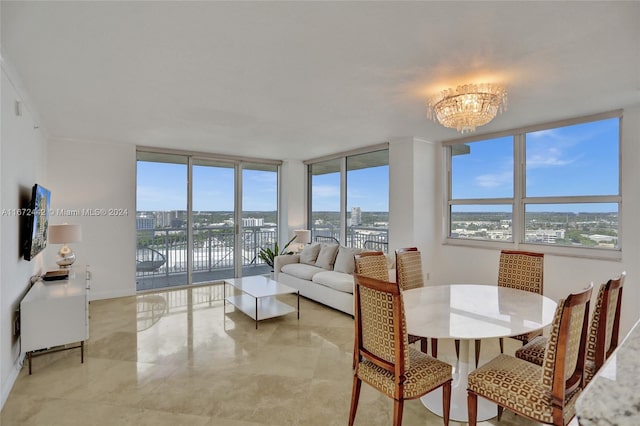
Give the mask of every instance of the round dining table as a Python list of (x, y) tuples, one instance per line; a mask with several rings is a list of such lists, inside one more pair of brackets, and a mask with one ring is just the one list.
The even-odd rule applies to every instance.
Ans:
[[(408, 334), (422, 337), (460, 340), (460, 355), (454, 367), (451, 400), (450, 419), (461, 422), (468, 422), (467, 397), (467, 375), (475, 367), (475, 358), (470, 356), (469, 345), (471, 340), (515, 336), (544, 328), (552, 322), (557, 304), (550, 298), (530, 292), (494, 285), (466, 284), (446, 285), (420, 287), (404, 291), (403, 296)], [(420, 398), (424, 405), (433, 412), (442, 416), (442, 397), (441, 388)], [(479, 397), (478, 402), (478, 422), (497, 416), (497, 405)]]

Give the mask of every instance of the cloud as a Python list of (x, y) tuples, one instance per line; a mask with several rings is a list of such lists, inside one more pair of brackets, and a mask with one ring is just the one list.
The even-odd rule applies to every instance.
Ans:
[(513, 181), (513, 174), (509, 171), (495, 174), (486, 174), (477, 176), (475, 179), (476, 184), (480, 187), (485, 188), (493, 188), (503, 186), (508, 184), (510, 185)]
[(527, 169), (553, 167), (562, 167), (574, 163), (579, 160), (580, 156), (572, 158), (568, 158), (561, 148), (557, 147), (540, 147), (543, 149), (538, 149), (527, 156)]
[(570, 157), (566, 150), (571, 150), (581, 143), (589, 140), (590, 136), (575, 131), (570, 133), (566, 131), (566, 128), (558, 128), (538, 131), (527, 134), (527, 168), (530, 169), (534, 168), (561, 167), (574, 163), (580, 159), (581, 155), (574, 157)]
[(317, 185), (312, 187), (312, 193), (314, 197), (320, 197), (324, 198), (331, 197), (340, 197), (340, 189), (338, 186), (324, 185)]

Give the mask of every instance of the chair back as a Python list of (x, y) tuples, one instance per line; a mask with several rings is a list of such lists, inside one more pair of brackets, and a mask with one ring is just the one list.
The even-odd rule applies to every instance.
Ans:
[(618, 343), (619, 329), (623, 286), (626, 276), (626, 272), (622, 272), (620, 276), (605, 283), (600, 286), (596, 304), (593, 314), (589, 331), (589, 337), (587, 345), (587, 360), (594, 363), (595, 371), (599, 370), (606, 360), (617, 347)]
[(399, 377), (409, 365), (408, 339), (404, 311), (404, 307), (399, 284), (355, 274), (355, 294), (356, 351), (358, 355), (389, 371), (393, 372)]
[(374, 251), (372, 252), (362, 252), (355, 255), (355, 274), (357, 274), (371, 278), (374, 278), (379, 280), (388, 281), (389, 275), (386, 256), (382, 251)]
[(424, 280), (422, 266), (422, 259), (420, 251), (415, 247), (411, 247), (409, 248), (400, 248), (395, 251), (396, 259), (396, 281), (404, 291), (405, 290), (424, 286)]
[(540, 294), (543, 294), (543, 268), (544, 254), (524, 251), (515, 251), (503, 250), (500, 255), (498, 279), (498, 286), (508, 287)]
[(552, 396), (554, 422), (558, 418), (559, 422), (554, 424), (561, 424), (565, 402), (583, 387), (585, 355), (588, 325), (589, 306), (593, 285), (591, 284), (581, 292), (571, 294), (565, 299), (561, 299), (556, 310), (549, 339), (546, 347), (541, 379), (544, 386), (548, 388)]

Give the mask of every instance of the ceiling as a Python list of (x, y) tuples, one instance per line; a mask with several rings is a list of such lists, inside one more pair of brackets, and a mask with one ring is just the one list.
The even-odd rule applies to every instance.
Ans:
[(484, 133), (640, 105), (640, 2), (264, 2), (55, 2), (17, 2), (1, 1), (1, 43), (3, 60), (18, 78), (39, 117), (41, 128), (52, 138), (163, 147), (273, 159), (308, 159), (409, 136), (435, 141), (455, 139), (458, 133), (426, 119), (426, 98), (447, 87), (476, 82), (503, 83), (508, 89), (508, 110), (477, 132)]

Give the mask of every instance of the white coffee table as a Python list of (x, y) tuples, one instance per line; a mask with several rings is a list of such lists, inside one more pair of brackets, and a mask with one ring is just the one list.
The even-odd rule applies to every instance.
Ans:
[[(251, 276), (249, 277), (225, 279), (225, 288), (224, 311), (226, 315), (226, 302), (230, 303), (245, 314), (254, 319), (256, 328), (258, 328), (258, 321), (285, 315), (289, 313), (297, 311), (297, 317), (300, 318), (300, 313), (299, 290), (290, 287), (264, 276)], [(294, 307), (278, 300), (277, 295), (297, 294), (297, 307)], [(226, 293), (227, 284), (242, 292), (242, 294), (227, 296)]]

